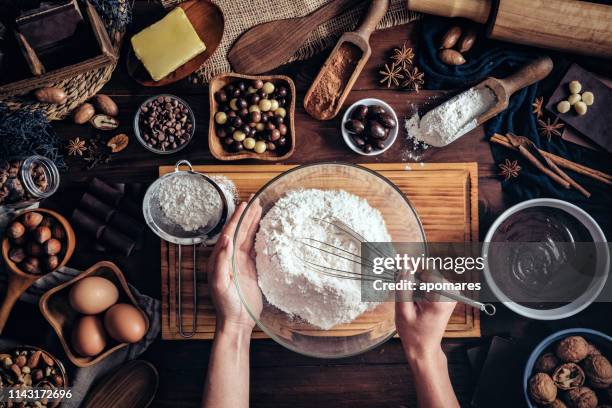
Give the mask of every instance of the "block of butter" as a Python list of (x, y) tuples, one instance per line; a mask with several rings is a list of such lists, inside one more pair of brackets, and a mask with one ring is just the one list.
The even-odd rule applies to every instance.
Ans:
[(143, 64), (154, 80), (158, 81), (201, 53), (205, 51), (206, 47), (204, 43), (200, 38), (182, 8), (176, 7), (161, 20), (142, 30), (131, 38), (132, 46), (136, 56)]

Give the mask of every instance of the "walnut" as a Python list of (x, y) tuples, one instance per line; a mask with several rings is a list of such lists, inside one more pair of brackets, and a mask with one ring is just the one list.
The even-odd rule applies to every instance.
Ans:
[(545, 407), (549, 408), (567, 408), (567, 406), (565, 403), (558, 399), (557, 399), (550, 404)]
[(592, 387), (600, 389), (606, 388), (612, 384), (612, 366), (607, 358), (602, 355), (593, 355), (586, 358), (583, 363), (583, 367), (587, 377)]
[(602, 354), (600, 350), (594, 345), (590, 343), (588, 345), (588, 350), (587, 354), (588, 356), (595, 355), (600, 355)]
[(564, 362), (571, 362), (575, 363), (579, 362), (585, 358), (588, 354), (589, 346), (587, 342), (583, 337), (579, 336), (571, 336), (564, 339), (559, 342), (556, 348), (556, 355)]
[(560, 363), (557, 357), (552, 352), (548, 352), (541, 355), (536, 361), (534, 366), (535, 372), (544, 372), (542, 373), (552, 374), (559, 365)]
[(536, 373), (529, 381), (529, 393), (534, 402), (545, 405), (554, 402), (557, 396), (557, 388), (549, 375), (544, 373)]
[(567, 390), (579, 387), (583, 385), (585, 380), (585, 374), (582, 368), (578, 365), (574, 363), (565, 363), (555, 369), (554, 373), (552, 377), (554, 382), (559, 389), (563, 390)]
[(598, 400), (596, 394), (589, 388), (584, 386), (569, 390), (566, 395), (566, 399), (568, 404), (570, 408), (596, 408), (598, 404)]

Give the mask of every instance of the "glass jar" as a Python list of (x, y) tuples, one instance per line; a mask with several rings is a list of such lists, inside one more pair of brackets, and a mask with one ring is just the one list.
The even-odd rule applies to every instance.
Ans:
[(12, 210), (24, 208), (49, 197), (57, 191), (60, 181), (59, 171), (56, 165), (49, 159), (45, 157), (37, 155), (26, 157), (12, 158), (5, 160), (0, 160), (0, 208)]

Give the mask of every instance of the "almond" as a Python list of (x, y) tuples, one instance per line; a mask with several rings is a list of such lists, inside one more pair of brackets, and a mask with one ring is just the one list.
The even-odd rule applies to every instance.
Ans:
[(33, 368), (37, 367), (39, 363), (41, 357), (42, 351), (38, 350), (31, 354), (28, 364), (28, 367)]
[(449, 49), (455, 46), (462, 34), (462, 29), (458, 26), (452, 26), (445, 34), (442, 39), (440, 49)]
[(439, 52), (439, 56), (442, 62), (448, 65), (452, 65), (456, 66), (459, 65), (463, 65), (466, 61), (462, 54), (455, 50), (451, 49), (444, 49)]

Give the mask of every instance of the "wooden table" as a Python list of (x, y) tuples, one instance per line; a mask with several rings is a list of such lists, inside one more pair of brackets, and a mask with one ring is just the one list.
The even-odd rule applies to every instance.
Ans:
[[(270, 340), (253, 341), (251, 348), (251, 400), (254, 407), (414, 407), (416, 399), (410, 371), (405, 362), (399, 340), (394, 339), (372, 351), (352, 358), (330, 361), (307, 358), (287, 350)], [(52, 207), (69, 216), (84, 183), (96, 174), (111, 182), (138, 182), (149, 183), (156, 178), (158, 164), (173, 164), (180, 159), (187, 159), (196, 164), (218, 164), (207, 149), (208, 101), (207, 86), (193, 86), (185, 81), (162, 89), (142, 88), (127, 77), (124, 66), (120, 66), (102, 92), (112, 96), (120, 106), (121, 131), (132, 134), (131, 122), (138, 105), (150, 95), (165, 91), (179, 95), (190, 104), (196, 114), (196, 135), (191, 144), (181, 153), (167, 157), (154, 155), (146, 150), (132, 137), (128, 148), (117, 156), (113, 162), (90, 171), (83, 171), (81, 165), (75, 164), (67, 174), (63, 174), (61, 189), (45, 206)], [(316, 74), (326, 55), (320, 55), (307, 62), (291, 65), (280, 70), (294, 78), (298, 91), (296, 117), (297, 151), (287, 163), (307, 163), (327, 160), (393, 162), (406, 161), (404, 134), (388, 152), (373, 159), (355, 155), (344, 145), (339, 132), (339, 118), (326, 122), (319, 122), (310, 118), (302, 109), (302, 99), (310, 81)], [(198, 406), (211, 345), (209, 341), (165, 341), (157, 340), (144, 356), (156, 366), (160, 374), (160, 387), (154, 403), (155, 407)], [(466, 354), (466, 348), (488, 343), (487, 337), (496, 334), (524, 337), (526, 333), (536, 339), (559, 327), (580, 324), (598, 328), (596, 306), (568, 322), (543, 324), (526, 321), (499, 306), (498, 316), (493, 319), (482, 316), (483, 339), (455, 339), (445, 341), (443, 346), (448, 357), (452, 381), (462, 405), (469, 405), (478, 376), (471, 371)], [(482, 238), (494, 218), (506, 207), (488, 142), (483, 139), (483, 130), (478, 128), (446, 148), (428, 150), (423, 160), (434, 162), (479, 162), (479, 201), (480, 233)], [(415, 43), (416, 23), (373, 33), (371, 38), (372, 56), (345, 104), (367, 96), (379, 98), (391, 104), (400, 117), (406, 116), (411, 104), (432, 104), (441, 92), (422, 91), (418, 94), (384, 89), (379, 86), (377, 73), (381, 63), (391, 50), (406, 41), (411, 45)], [(146, 294), (160, 297), (159, 241), (150, 231), (146, 237), (145, 248), (128, 258), (102, 254), (85, 248), (78, 248), (71, 263), (73, 267), (86, 268), (98, 260), (112, 259), (119, 265), (133, 284)], [(40, 343), (40, 332), (48, 328), (37, 312), (37, 308), (20, 303), (11, 318), (5, 334), (27, 342)], [(62, 138), (86, 137), (94, 133), (90, 128), (63, 121), (53, 125)]]

